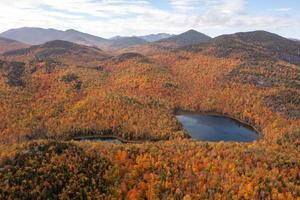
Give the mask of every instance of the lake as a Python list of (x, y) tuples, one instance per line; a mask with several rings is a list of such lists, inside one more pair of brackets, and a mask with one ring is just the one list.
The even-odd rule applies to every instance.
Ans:
[(81, 141), (86, 141), (88, 142), (92, 141), (97, 142), (97, 141), (101, 142), (105, 142), (117, 144), (122, 144), (123, 142), (118, 139), (111, 137), (99, 137), (101, 136), (97, 137), (98, 136), (92, 137), (86, 137), (82, 136), (84, 137), (73, 138), (74, 140)]
[(192, 138), (196, 140), (217, 142), (220, 141), (229, 141), (246, 142), (250, 142), (258, 139), (258, 135), (256, 131), (252, 128), (247, 125), (230, 118), (221, 116), (208, 115), (191, 113), (184, 113), (176, 115), (176, 118), (180, 121), (184, 128)]

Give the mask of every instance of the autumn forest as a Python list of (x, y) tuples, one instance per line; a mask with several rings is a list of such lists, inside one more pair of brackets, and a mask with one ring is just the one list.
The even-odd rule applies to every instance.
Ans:
[[(0, 54), (0, 199), (193, 199), (300, 199), (300, 43), (266, 31), (255, 31), (221, 36), (196, 43), (188, 43), (185, 37), (154, 42), (116, 47), (117, 43), (98, 47), (60, 40), (51, 41), (41, 44), (9, 49)], [(174, 115), (179, 111), (185, 111), (201, 113), (212, 113), (233, 118), (250, 125), (258, 132), (258, 140), (249, 143), (237, 142), (213, 142), (193, 140)], [(74, 141), (76, 137), (111, 136), (127, 142), (120, 144), (102, 141)], [(190, 31), (187, 35), (196, 33)]]

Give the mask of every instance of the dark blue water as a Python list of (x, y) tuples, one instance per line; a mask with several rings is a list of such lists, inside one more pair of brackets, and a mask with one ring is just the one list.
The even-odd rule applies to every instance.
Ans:
[(225, 117), (206, 115), (196, 114), (192, 114), (186, 113), (188, 114), (184, 114), (176, 115), (177, 119), (181, 122), (184, 128), (192, 138), (196, 140), (217, 142), (220, 141), (228, 141), (249, 142), (253, 141), (258, 138), (258, 134), (252, 129), (246, 125), (239, 122), (230, 118)]

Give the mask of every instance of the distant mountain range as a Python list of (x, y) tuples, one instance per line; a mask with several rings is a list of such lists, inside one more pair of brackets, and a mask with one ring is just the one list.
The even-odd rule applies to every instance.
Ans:
[(147, 43), (147, 41), (138, 37), (132, 36), (134, 37), (122, 37), (119, 36), (115, 37), (111, 39), (110, 38), (110, 42), (109, 47), (112, 48), (125, 48), (130, 46), (143, 44)]
[(70, 29), (71, 30), (62, 31), (54, 29), (30, 28), (24, 27), (26, 28), (12, 29), (4, 32), (0, 34), (0, 53), (21, 49), (34, 45), (40, 45), (52, 41), (66, 41), (82, 45), (99, 48), (106, 51), (114, 51), (120, 48), (120, 52), (126, 52), (130, 51), (139, 53), (141, 51), (153, 50), (155, 52), (157, 48), (163, 48), (167, 49), (174, 48), (180, 48), (195, 49), (198, 51), (208, 51), (218, 56), (234, 55), (236, 56), (243, 52), (243, 56), (254, 57), (258, 59), (260, 58), (255, 55), (260, 51), (259, 55), (271, 56), (282, 59), (291, 63), (300, 64), (299, 40), (288, 39), (275, 34), (264, 31), (257, 31), (231, 34), (227, 35), (223, 35), (213, 38), (194, 30), (190, 30), (178, 35), (174, 35), (163, 33), (140, 36), (123, 37), (119, 36), (107, 39)]
[[(29, 28), (21, 28), (19, 29), (13, 29), (5, 32), (0, 35), (12, 39), (0, 38), (0, 53), (7, 52), (3, 55), (19, 55), (23, 56), (31, 52), (35, 52), (34, 55), (50, 57), (53, 56), (59, 56), (59, 54), (67, 52), (68, 47), (72, 49), (72, 54), (87, 51), (87, 46), (92, 47), (90, 55), (95, 54), (95, 50), (99, 53), (100, 49), (107, 50), (115, 50), (120, 49), (119, 53), (134, 52), (141, 53), (160, 51), (164, 49), (167, 51), (174, 48), (182, 48), (191, 51), (201, 51), (219, 57), (242, 57), (245, 59), (249, 58), (257, 60), (268, 57), (274, 60), (279, 59), (286, 61), (290, 63), (300, 65), (300, 43), (296, 40), (291, 40), (269, 32), (263, 31), (242, 32), (233, 34), (223, 35), (213, 38), (194, 30), (190, 30), (178, 35), (162, 34), (154, 34), (146, 36), (141, 36), (123, 37), (119, 36), (107, 39), (91, 35), (74, 30), (61, 31), (53, 29)], [(101, 59), (107, 57), (102, 51), (101, 53)], [(54, 47), (49, 49), (49, 44)], [(43, 49), (37, 52), (36, 49)], [(31, 47), (25, 51), (26, 47)], [(149, 42), (150, 39), (155, 42)], [(158, 38), (165, 37), (162, 39)]]
[(37, 45), (45, 43), (50, 41), (57, 40), (62, 40), (88, 46), (95, 46), (100, 48), (104, 50), (110, 50), (120, 48), (125, 48), (136, 45), (140, 45), (145, 44), (149, 42), (154, 42), (158, 44), (162, 44), (166, 46), (183, 46), (187, 45), (210, 41), (208, 40), (212, 39), (208, 36), (199, 32), (192, 30), (186, 32), (179, 35), (173, 35), (165, 33), (153, 34), (141, 36), (123, 37), (118, 36), (108, 39), (103, 38), (85, 33), (80, 32), (72, 29), (64, 31), (53, 29), (33, 28), (27, 27), (23, 27), (25, 28), (11, 29), (0, 34), (0, 37), (6, 38), (18, 41), (24, 43), (32, 45)]
[(33, 45), (43, 44), (43, 43), (55, 40), (63, 40), (76, 43), (81, 44), (88, 46), (95, 46), (108, 44), (109, 40), (99, 37), (84, 33), (77, 31), (72, 29), (64, 31), (53, 29), (33, 28), (25, 27), (23, 28), (15, 29), (11, 29), (0, 34), (1, 37), (3, 37), (19, 41), (25, 43)]
[(138, 37), (149, 42), (154, 42), (164, 39), (169, 38), (173, 36), (174, 36), (174, 34), (160, 33), (156, 34), (152, 34), (143, 36), (140, 36)]
[[(140, 36), (132, 36), (132, 37), (139, 38), (145, 41), (150, 42), (154, 42), (164, 39), (169, 38), (176, 35), (172, 34), (162, 33), (157, 33), (159, 34), (152, 34)], [(111, 38), (110, 39), (110, 40), (114, 40), (124, 38), (129, 38), (131, 37), (120, 36), (115, 36)]]

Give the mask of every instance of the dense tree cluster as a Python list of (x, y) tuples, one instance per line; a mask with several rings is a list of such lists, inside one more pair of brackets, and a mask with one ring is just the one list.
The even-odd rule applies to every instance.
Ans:
[[(1, 119), (2, 123), (0, 127), (2, 143), (30, 138), (68, 138), (72, 133), (92, 130), (100, 133), (104, 130), (112, 130), (114, 134), (125, 139), (143, 140), (148, 139), (155, 140), (187, 137), (174, 116), (174, 111), (178, 109), (205, 112), (214, 112), (231, 116), (251, 124), (261, 131), (262, 137), (267, 136), (266, 140), (276, 141), (286, 132), (298, 124), (299, 105), (295, 99), (298, 94), (297, 85), (299, 78), (299, 69), (291, 64), (280, 61), (264, 62), (260, 61), (254, 65), (260, 67), (250, 67), (252, 60), (244, 60), (229, 57), (219, 58), (198, 52), (183, 50), (171, 52), (157, 51), (157, 54), (150, 53), (147, 59), (152, 62), (144, 62), (146, 57), (139, 54), (130, 53), (121, 55), (122, 60), (116, 62), (120, 56), (100, 60), (93, 56), (100, 50), (81, 48), (77, 45), (69, 49), (54, 46), (43, 45), (39, 47), (33, 47), (23, 55), (2, 57), (6, 60), (14, 60), (24, 63), (21, 78), (14, 78), (10, 75), (15, 62), (5, 62), (0, 70), (2, 74), (0, 91), (2, 96), (1, 106), (2, 112)], [(58, 57), (48, 56), (42, 60), (35, 60), (35, 53), (49, 48), (53, 50), (63, 48), (66, 52)], [(87, 59), (76, 56), (75, 52), (86, 51), (88, 62), (81, 63)], [(22, 82), (23, 87), (19, 88), (8, 84), (8, 82)], [(292, 96), (288, 98), (283, 94), (290, 90)], [(289, 124), (283, 128), (281, 124)], [(97, 70), (100, 65), (102, 70)], [(279, 100), (284, 96), (285, 100)], [(104, 53), (100, 51), (101, 57)]]
[[(300, 110), (299, 103), (299, 67), (283, 60), (271, 59), (270, 52), (261, 52), (262, 47), (251, 44), (245, 49), (245, 42), (225, 43), (222, 39), (210, 46), (189, 47), (172, 51), (155, 45), (143, 46), (135, 49), (138, 53), (126, 53), (119, 56), (109, 55), (98, 49), (58, 41), (3, 55), (0, 59), (0, 194), (11, 199), (44, 197), (55, 198), (157, 199), (295, 199), (300, 197), (299, 186), (299, 139)], [(174, 115), (177, 110), (223, 114), (251, 124), (260, 132), (259, 140), (251, 144), (195, 142), (191, 140)], [(164, 142), (120, 145), (86, 142), (52, 142), (48, 140), (63, 140), (91, 134), (102, 135), (109, 134), (128, 140), (150, 141), (169, 140)], [(26, 142), (42, 138), (47, 141), (32, 142), (18, 145), (19, 142)]]
[(6, 157), (2, 157), (0, 171), (0, 199), (87, 199), (87, 197), (108, 198), (112, 192), (111, 187), (115, 184), (110, 181), (115, 179), (106, 175), (114, 176), (114, 172), (109, 161), (93, 153), (87, 154), (80, 148), (71, 144), (52, 142), (39, 144), (33, 143), (16, 153), (13, 159)]
[(6, 146), (1, 148), (0, 161), (0, 197), (13, 199), (52, 198), (66, 199), (70, 198), (83, 199), (191, 199), (296, 199), (300, 194), (300, 171), (299, 140), (298, 136), (298, 142), (288, 142), (293, 150), (277, 148), (265, 148), (256, 143), (252, 144), (195, 142), (187, 140), (175, 140), (167, 142), (149, 143), (138, 145), (117, 145), (99, 142), (79, 142), (73, 143), (51, 142), (36, 142), (14, 147)]

